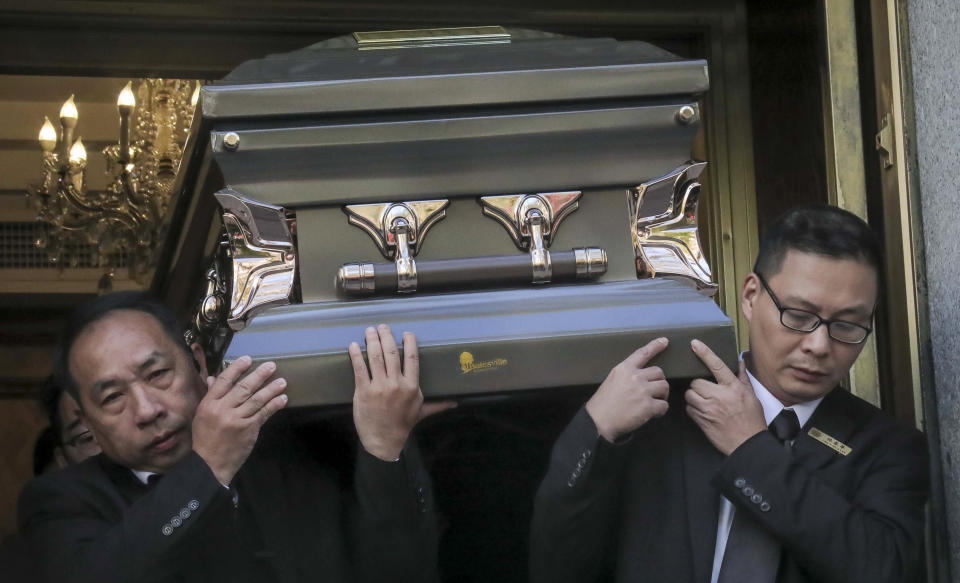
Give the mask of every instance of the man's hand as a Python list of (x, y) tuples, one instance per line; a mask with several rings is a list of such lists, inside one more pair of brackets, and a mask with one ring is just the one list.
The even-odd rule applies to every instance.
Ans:
[(229, 484), (254, 447), (261, 427), (271, 416), (287, 404), (285, 379), (279, 378), (268, 381), (277, 368), (273, 362), (264, 363), (240, 380), (241, 375), (253, 364), (249, 356), (243, 356), (236, 360), (216, 377), (209, 377), (207, 381), (208, 391), (198, 406), (192, 424), (193, 448), (212, 470), (218, 481), (225, 485)]
[(734, 375), (718, 356), (699, 340), (692, 340), (691, 345), (694, 352), (709, 369), (717, 382), (700, 379), (694, 380), (685, 394), (687, 412), (721, 453), (728, 455), (750, 437), (767, 429), (762, 407), (753, 390), (746, 372), (744, 362), (740, 362), (739, 375)]
[(646, 367), (647, 363), (667, 347), (669, 341), (665, 338), (658, 338), (641, 347), (613, 368), (596, 392), (586, 404), (586, 409), (602, 437), (612, 443), (641, 426), (652, 418), (664, 415), (668, 409), (669, 386), (660, 367)]
[(420, 419), (455, 406), (453, 402), (424, 403), (419, 383), (419, 360), (416, 338), (412, 332), (403, 332), (404, 361), (401, 367), (398, 349), (390, 328), (382, 323), (377, 329), (370, 327), (365, 332), (367, 355), (370, 363), (369, 372), (358, 342), (351, 343), (348, 349), (355, 375), (355, 390), (353, 402), (354, 422), (362, 445), (367, 452), (385, 461), (397, 461), (406, 443), (410, 432)]

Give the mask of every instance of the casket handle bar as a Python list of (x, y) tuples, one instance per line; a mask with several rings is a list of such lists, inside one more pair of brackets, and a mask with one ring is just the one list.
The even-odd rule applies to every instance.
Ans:
[[(426, 230), (422, 227), (417, 231), (416, 225), (431, 225), (441, 218), (448, 201), (421, 201), (348, 206), (344, 209), (353, 224), (364, 229), (372, 237), (386, 257), (395, 259), (394, 263), (349, 263), (342, 265), (337, 275), (337, 286), (344, 294), (351, 295), (456, 289), (466, 287), (505, 286), (596, 278), (607, 271), (607, 257), (604, 249), (587, 247), (552, 253), (548, 249), (561, 220), (578, 208), (579, 191), (487, 196), (480, 198), (483, 213), (499, 221), (506, 229), (517, 246), (529, 252), (529, 257), (510, 255), (413, 261)], [(408, 214), (397, 209), (409, 209)]]

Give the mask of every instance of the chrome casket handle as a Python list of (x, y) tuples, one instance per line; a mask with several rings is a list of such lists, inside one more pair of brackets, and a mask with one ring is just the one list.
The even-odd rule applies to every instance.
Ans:
[[(553, 282), (568, 282), (593, 279), (603, 275), (607, 269), (607, 256), (603, 248), (585, 247), (562, 251), (545, 251), (550, 269), (546, 281), (541, 267), (536, 264), (532, 256), (518, 254), (446, 259), (418, 260), (416, 264), (417, 291), (441, 291), (470, 288), (505, 287)], [(405, 291), (402, 287), (402, 275), (398, 270), (396, 263), (349, 263), (342, 265), (337, 274), (337, 288), (345, 295), (391, 294)]]

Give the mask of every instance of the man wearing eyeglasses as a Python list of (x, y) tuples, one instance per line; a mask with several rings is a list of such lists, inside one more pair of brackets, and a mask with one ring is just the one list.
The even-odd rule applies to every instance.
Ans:
[(55, 467), (62, 468), (79, 463), (88, 458), (98, 454), (101, 450), (94, 436), (81, 417), (79, 406), (74, 398), (55, 383), (51, 376), (44, 387), (43, 402), (53, 431), (58, 444), (53, 454)]
[(597, 581), (613, 576), (617, 581), (725, 583), (917, 581), (922, 571), (923, 508), (928, 490), (928, 463), (924, 437), (838, 386), (860, 353), (870, 330), (880, 288), (880, 247), (866, 224), (852, 214), (830, 206), (796, 208), (778, 220), (764, 237), (754, 269), (742, 285), (741, 306), (750, 330), (750, 346), (735, 374), (705, 344), (694, 340), (690, 348), (709, 367), (714, 380), (695, 379), (686, 391), (672, 390), (659, 367), (648, 365), (669, 343), (661, 338), (641, 348), (616, 367), (559, 438), (537, 497), (531, 536), (531, 572), (533, 581)]

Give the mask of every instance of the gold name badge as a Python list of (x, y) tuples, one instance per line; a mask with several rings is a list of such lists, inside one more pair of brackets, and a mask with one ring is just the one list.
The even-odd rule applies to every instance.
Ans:
[(459, 359), (460, 367), (462, 374), (466, 374), (489, 370), (493, 370), (501, 368), (508, 364), (508, 360), (504, 358), (498, 358), (486, 361), (477, 361), (470, 352), (461, 352)]
[(852, 450), (849, 446), (816, 428), (811, 428), (808, 433), (809, 436), (844, 456), (848, 455)]

